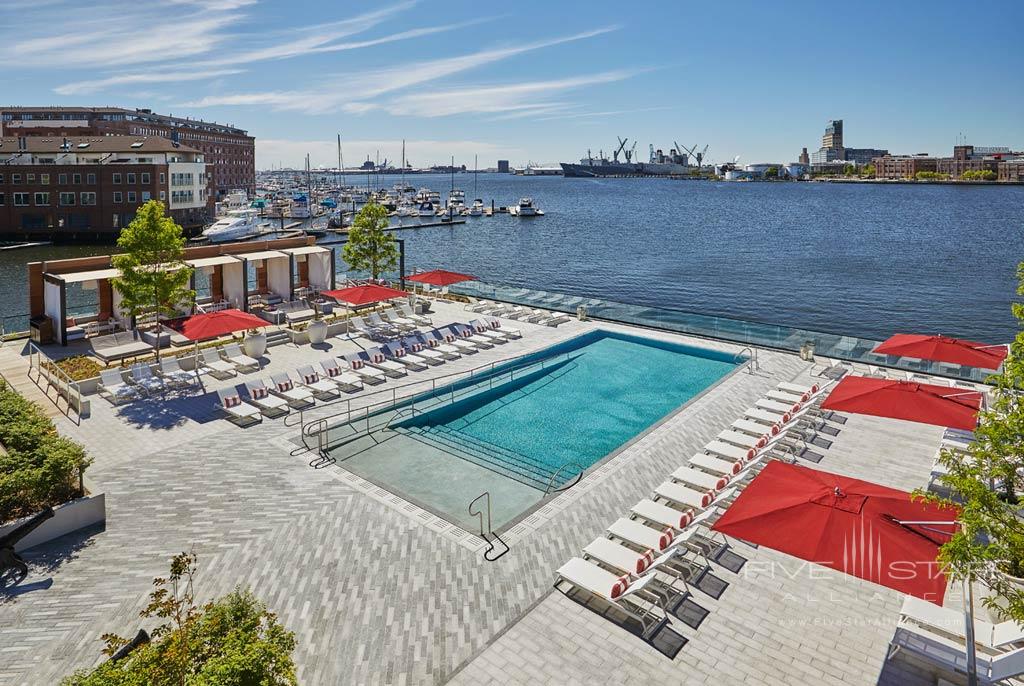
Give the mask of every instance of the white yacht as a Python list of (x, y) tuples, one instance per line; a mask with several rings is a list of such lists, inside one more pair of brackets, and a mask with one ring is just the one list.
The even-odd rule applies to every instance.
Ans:
[(483, 199), (478, 198), (473, 201), (472, 205), (468, 211), (468, 215), (476, 217), (483, 216), (484, 212), (484, 208)]
[(541, 216), (545, 213), (535, 207), (531, 198), (521, 198), (518, 205), (509, 206), (509, 213), (515, 216), (526, 217), (537, 216)]
[(202, 233), (203, 237), (214, 243), (244, 240), (254, 237), (269, 229), (269, 222), (263, 222), (256, 211), (249, 210), (233, 210), (206, 228)]
[(291, 200), (290, 217), (294, 219), (305, 219), (310, 217), (311, 213), (309, 199), (306, 194), (295, 194)]
[(448, 198), (448, 204), (454, 213), (460, 213), (465, 206), (465, 192), (458, 189), (454, 189), (450, 191)]

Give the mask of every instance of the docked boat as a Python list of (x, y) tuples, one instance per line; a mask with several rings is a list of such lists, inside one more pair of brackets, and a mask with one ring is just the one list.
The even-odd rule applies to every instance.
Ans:
[(290, 217), (294, 219), (308, 219), (311, 215), (309, 199), (305, 193), (295, 194), (291, 200)]
[(448, 199), (448, 206), (453, 209), (454, 213), (459, 213), (465, 206), (465, 192), (458, 189), (452, 189), (449, 194)]
[(476, 217), (483, 216), (484, 212), (484, 204), (482, 199), (478, 198), (473, 201), (472, 205), (468, 211), (468, 215)]
[(262, 221), (257, 212), (250, 210), (236, 210), (217, 220), (202, 232), (202, 237), (214, 243), (244, 240), (255, 237), (268, 230), (270, 226), (269, 222)]

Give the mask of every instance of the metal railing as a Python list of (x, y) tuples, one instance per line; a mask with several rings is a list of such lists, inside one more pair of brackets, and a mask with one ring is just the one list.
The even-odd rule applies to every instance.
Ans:
[[(492, 528), (491, 503), (491, 497), (489, 491), (485, 491), (471, 501), (468, 507), (468, 512), (470, 516), (479, 518), (480, 536), (484, 541), (488, 543), (488, 547), (484, 552), (484, 559), (491, 562), (495, 561), (508, 552), (510, 548)], [(486, 528), (484, 521), (484, 511), (479, 509), (474, 512), (474, 506), (482, 499), (486, 501)], [(496, 555), (491, 556), (496, 547), (496, 542), (501, 544), (505, 549)]]
[[(79, 383), (74, 380), (38, 347), (35, 343), (30, 341), (28, 345), (29, 368), (28, 375), (40, 388), (45, 383), (44, 394), (49, 398), (49, 388), (54, 389), (57, 393), (57, 400), (52, 401), (60, 408), (59, 399), (63, 397), (67, 402), (69, 414), (72, 410), (81, 417), (83, 402), (81, 389)], [(32, 372), (36, 371), (36, 378), (32, 379)]]
[[(544, 354), (544, 350), (506, 358), (470, 369), (412, 382), (352, 398), (342, 398), (324, 403), (314, 409), (319, 410), (337, 403), (346, 406), (342, 410), (306, 421), (302, 412), (298, 413), (298, 423), (302, 425), (301, 438), (306, 447), (325, 456), (332, 446), (330, 432), (345, 426), (353, 427), (353, 432), (341, 438), (351, 440), (388, 426), (393, 417), (386, 415), (389, 410), (405, 404), (414, 412), (423, 410), (423, 406), (416, 408), (418, 402), (431, 407), (446, 401), (450, 403), (480, 390), (479, 384), (486, 381), (488, 390), (493, 388), (497, 380), (513, 380), (517, 373), (544, 368), (549, 365), (571, 359), (575, 351), (533, 358)], [(286, 426), (295, 426), (296, 422), (285, 417)], [(370, 402), (376, 396), (384, 399)], [(355, 402), (367, 403), (356, 407)], [(361, 429), (356, 426), (365, 421)]]
[[(544, 496), (548, 495), (552, 492), (561, 492), (570, 488), (579, 482), (583, 477), (586, 469), (581, 465), (573, 461), (569, 461), (560, 466), (551, 476), (545, 489)], [(579, 471), (576, 478), (572, 483), (553, 489), (557, 476), (566, 468), (574, 465)]]

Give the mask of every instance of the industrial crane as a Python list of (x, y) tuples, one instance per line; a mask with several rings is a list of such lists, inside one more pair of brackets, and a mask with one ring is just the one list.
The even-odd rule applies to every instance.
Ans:
[(618, 136), (619, 146), (617, 150), (613, 154), (613, 159), (616, 164), (618, 161), (618, 157), (619, 153), (623, 151), (627, 142), (628, 142), (628, 138), (624, 139)]

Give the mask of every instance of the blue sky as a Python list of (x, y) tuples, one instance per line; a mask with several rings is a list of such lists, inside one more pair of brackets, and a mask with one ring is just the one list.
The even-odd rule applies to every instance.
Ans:
[(256, 137), (258, 165), (299, 165), (308, 151), (315, 165), (336, 160), (334, 136), (343, 134), (347, 165), (376, 154), (396, 160), (404, 137), (410, 162), (418, 167), (450, 158), (469, 165), (477, 153), (483, 168), (506, 156), (516, 163), (565, 161), (614, 146), (616, 135), (638, 141), (637, 148), (708, 145), (711, 160), (791, 161), (804, 146), (815, 150), (827, 119), (844, 118), (848, 147), (881, 147), (896, 152), (947, 153), (962, 131), (973, 144), (1024, 147), (1024, 53), (1011, 33), (1024, 23), (1024, 2), (687, 2), (527, 1), (484, 3), (467, 0), (385, 0), (379, 3), (302, 0), (1, 0), (0, 5), (0, 56), (8, 67), (0, 76), (0, 99), (10, 104), (120, 105), (228, 122), (248, 129)]

